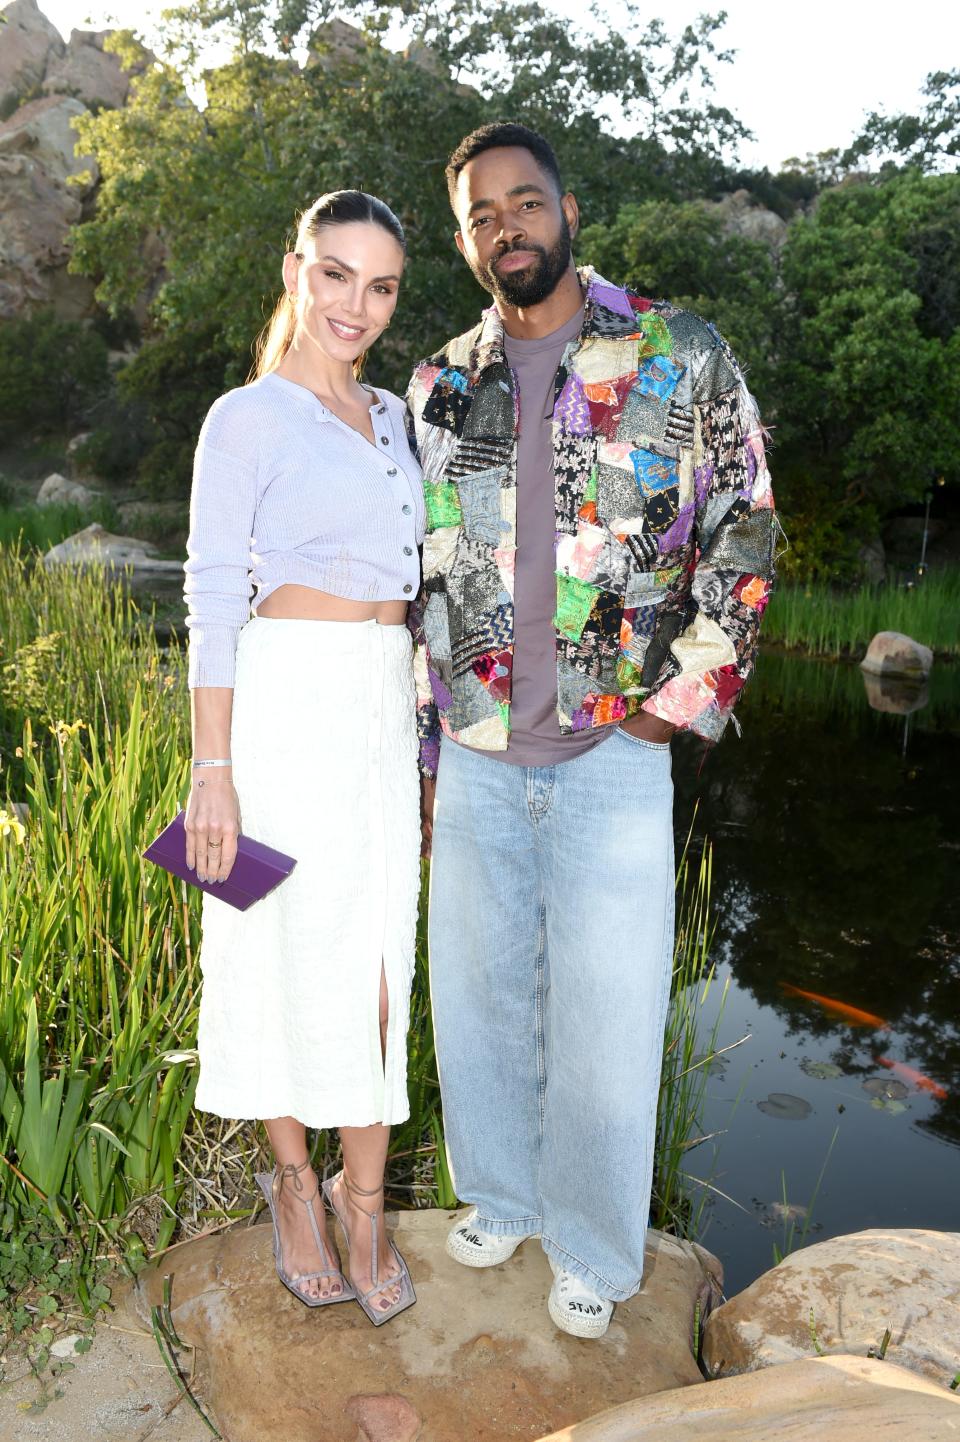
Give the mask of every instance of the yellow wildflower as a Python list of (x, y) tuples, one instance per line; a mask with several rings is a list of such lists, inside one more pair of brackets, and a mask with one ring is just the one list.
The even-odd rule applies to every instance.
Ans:
[(17, 845), (22, 845), (25, 838), (25, 828), (16, 815), (11, 815), (5, 810), (0, 810), (0, 837), (4, 838), (12, 834)]

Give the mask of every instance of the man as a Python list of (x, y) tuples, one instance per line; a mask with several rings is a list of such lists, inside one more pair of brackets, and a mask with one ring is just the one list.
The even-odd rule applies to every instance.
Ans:
[(520, 125), (498, 124), (477, 130), (460, 144), (446, 168), (458, 249), (494, 302), (477, 326), (415, 369), (407, 398), (424, 474), (427, 516), (417, 678), (427, 814), (437, 776), (430, 909), (431, 984), (448, 1147), (457, 1192), (473, 1209), (449, 1234), (448, 1252), (469, 1267), (501, 1264), (526, 1237), (539, 1237), (555, 1273), (548, 1307), (555, 1324), (578, 1337), (604, 1334), (616, 1301), (635, 1294), (642, 1280), (663, 1033), (672, 967), (674, 881), (670, 736), (680, 727), (716, 741), (750, 669), (773, 571), (773, 509), (759, 420), (732, 353), (712, 326), (661, 301), (650, 302), (574, 266), (571, 248), (580, 217), (547, 141)]

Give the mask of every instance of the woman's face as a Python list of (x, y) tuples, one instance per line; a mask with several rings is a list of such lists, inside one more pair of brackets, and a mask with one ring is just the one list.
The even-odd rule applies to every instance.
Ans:
[(387, 326), (395, 310), (405, 254), (395, 239), (379, 225), (368, 221), (328, 225), (306, 240), (302, 257), (290, 252), (284, 258), (284, 279), (287, 290), (295, 297), (299, 345), (314, 344), (333, 361), (350, 363), (371, 347)]

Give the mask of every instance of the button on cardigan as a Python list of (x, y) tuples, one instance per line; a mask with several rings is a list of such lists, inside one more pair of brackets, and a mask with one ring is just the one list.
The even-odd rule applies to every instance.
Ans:
[(184, 594), (189, 634), (189, 687), (233, 686), (235, 649), (240, 630), (265, 597), (284, 583), (302, 584), (344, 598), (369, 602), (412, 599), (420, 587), (419, 551), (425, 524), (421, 470), (408, 445), (403, 401), (380, 388), (369, 409), (376, 445), (341, 420), (304, 387), (272, 373), (217, 399), (203, 423), (195, 456)]

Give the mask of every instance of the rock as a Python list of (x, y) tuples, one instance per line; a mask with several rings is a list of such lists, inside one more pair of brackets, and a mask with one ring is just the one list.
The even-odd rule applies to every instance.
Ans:
[(892, 1363), (856, 1357), (840, 1356), (789, 1363), (763, 1372), (708, 1383), (638, 1399), (541, 1438), (539, 1442), (768, 1442), (781, 1437), (793, 1442), (879, 1442), (880, 1438), (900, 1442), (954, 1442), (960, 1431), (960, 1399)]
[(889, 714), (907, 715), (924, 708), (929, 702), (929, 691), (926, 682), (917, 682), (895, 676), (879, 676), (863, 670), (862, 674), (868, 704), (872, 709)]
[(315, 27), (310, 38), (306, 62), (307, 66), (318, 65), (330, 70), (343, 63), (355, 63), (368, 47), (369, 43), (363, 31), (338, 17)]
[(67, 455), (72, 458), (80, 447), (90, 438), (92, 432), (88, 431), (84, 431), (79, 433), (71, 438), (66, 447)]
[(80, 482), (69, 479), (58, 473), (52, 473), (41, 484), (36, 499), (36, 504), (41, 507), (57, 504), (68, 504), (84, 507), (92, 505), (99, 497), (100, 493), (92, 490)]
[(713, 1375), (737, 1374), (814, 1355), (818, 1352), (863, 1354), (879, 1346), (887, 1328), (892, 1333), (885, 1357), (947, 1387), (960, 1364), (960, 1233), (878, 1229), (832, 1238), (791, 1255), (713, 1313), (705, 1325), (703, 1359)]
[(15, 153), (0, 156), (0, 191), (4, 200), (0, 216), (0, 319), (13, 317), (25, 309), (50, 304), (57, 295), (57, 309), (62, 318), (74, 319), (86, 314), (92, 301), (94, 284), (89, 278), (68, 276), (65, 267), (69, 257), (68, 228), (81, 219), (80, 197), (47, 173), (45, 167), (30, 155)]
[(0, 114), (9, 114), (19, 99), (41, 84), (49, 62), (64, 53), (64, 43), (57, 28), (42, 14), (35, 0), (14, 0), (3, 9), (4, 24), (0, 28)]
[(778, 251), (785, 241), (788, 227), (786, 222), (777, 214), (757, 204), (749, 191), (743, 189), (725, 195), (717, 202), (703, 202), (719, 211), (725, 230), (729, 233), (760, 241), (773, 251)]
[(871, 641), (860, 667), (866, 672), (883, 676), (895, 676), (921, 681), (928, 677), (933, 661), (933, 653), (929, 648), (901, 633), (889, 631), (883, 631), (876, 634)]
[(603, 1344), (588, 1344), (557, 1331), (545, 1311), (552, 1273), (540, 1246), (529, 1240), (506, 1266), (489, 1271), (462, 1268), (446, 1256), (443, 1243), (454, 1214), (437, 1211), (410, 1211), (390, 1219), (413, 1276), (419, 1302), (376, 1332), (354, 1302), (309, 1311), (281, 1288), (273, 1270), (270, 1227), (263, 1225), (236, 1229), (180, 1246), (138, 1279), (141, 1316), (161, 1297), (163, 1274), (172, 1274), (172, 1316), (183, 1342), (199, 1347), (204, 1395), (222, 1432), (233, 1442), (261, 1442), (269, 1436), (295, 1442), (426, 1442), (503, 1442), (534, 1437), (620, 1400), (702, 1381), (690, 1349), (696, 1300), (705, 1312), (717, 1285), (718, 1265), (701, 1247), (649, 1232), (647, 1275), (642, 1293), (618, 1307)]
[(86, 113), (86, 107), (77, 100), (67, 96), (47, 96), (24, 104), (7, 120), (0, 125), (0, 155), (19, 153), (29, 155), (39, 163), (50, 178), (63, 183), (68, 177), (89, 172), (90, 184), (74, 192), (80, 196), (90, 189), (100, 175), (94, 156), (74, 154), (78, 136), (71, 123), (75, 118)]
[(123, 107), (130, 89), (130, 74), (124, 70), (118, 57), (104, 49), (104, 41), (112, 32), (81, 31), (73, 29), (64, 53), (49, 65), (43, 87), (44, 93), (73, 95), (87, 106), (97, 109)]
[(93, 523), (84, 529), (54, 546), (43, 556), (44, 566), (97, 564), (116, 569), (133, 568), (135, 574), (148, 576), (182, 573), (182, 562), (174, 560), (165, 560), (157, 558), (157, 548), (149, 542), (108, 532), (100, 523)]
[(886, 554), (882, 539), (878, 536), (863, 544), (858, 551), (858, 560), (861, 577), (867, 584), (880, 585), (886, 581)]

